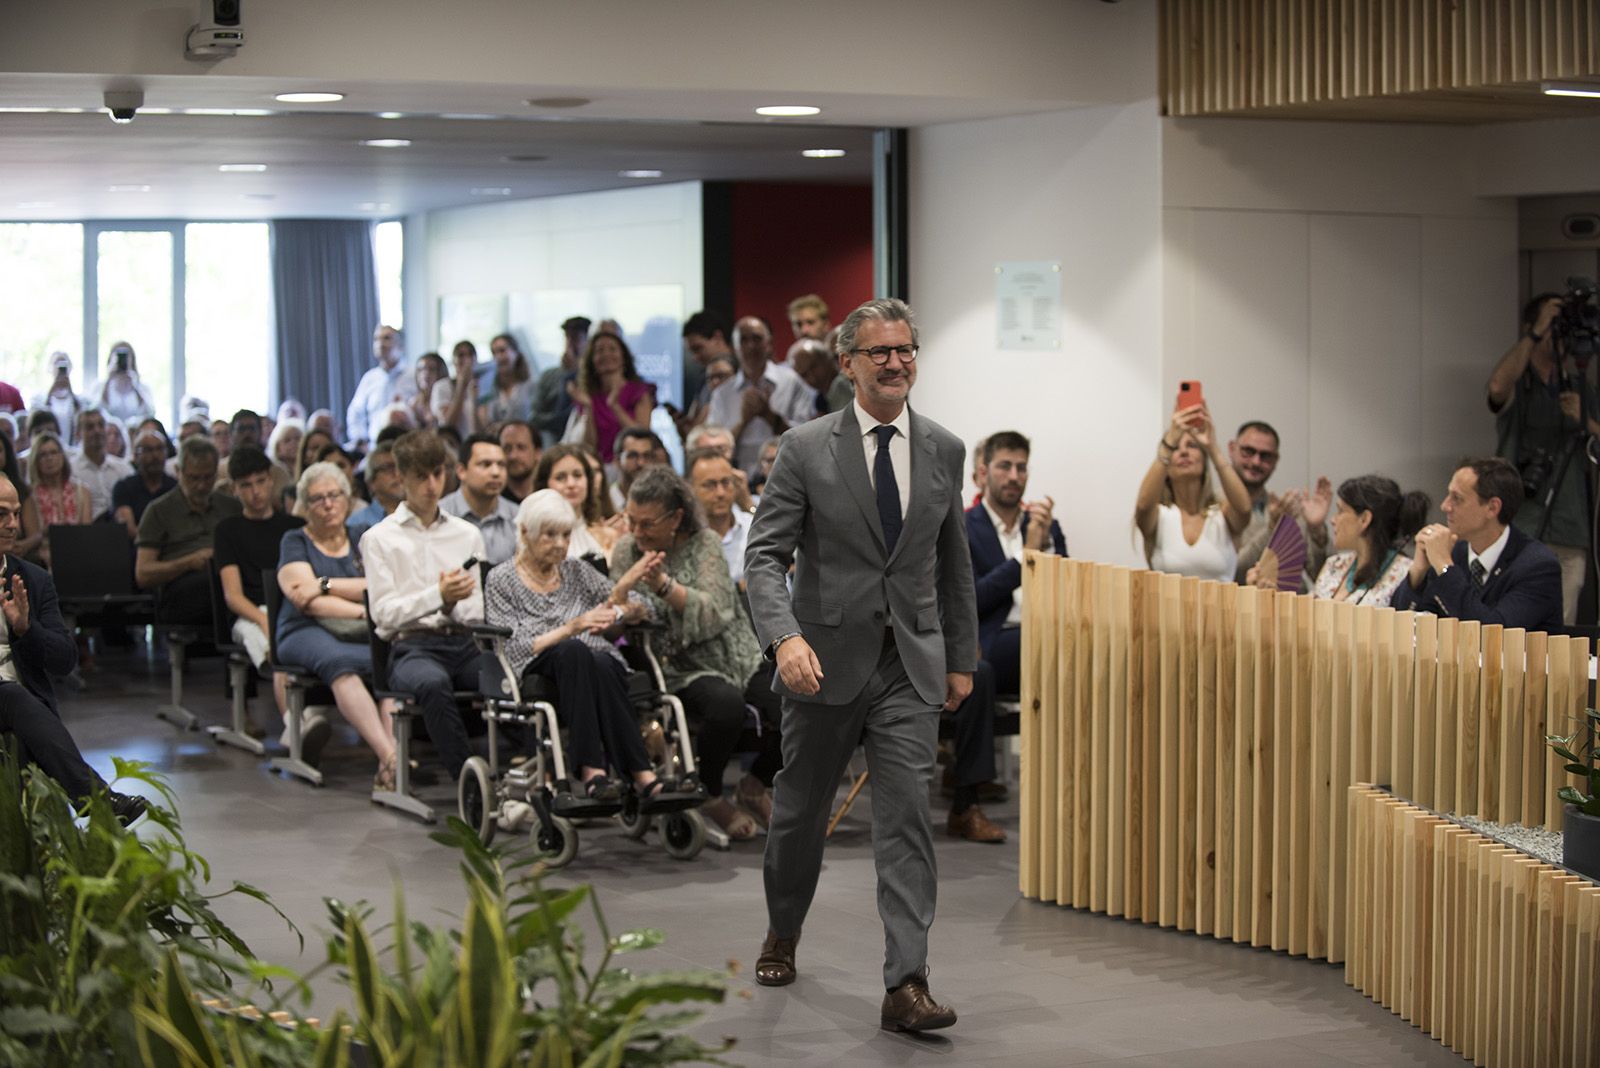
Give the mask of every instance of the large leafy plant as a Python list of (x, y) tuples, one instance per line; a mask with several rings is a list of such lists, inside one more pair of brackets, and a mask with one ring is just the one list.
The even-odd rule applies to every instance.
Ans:
[(1567, 736), (1551, 735), (1546, 736), (1547, 743), (1556, 754), (1566, 760), (1565, 770), (1583, 780), (1583, 789), (1570, 784), (1562, 786), (1557, 793), (1560, 798), (1575, 806), (1579, 811), (1587, 815), (1600, 818), (1600, 768), (1596, 764), (1595, 742), (1596, 724), (1600, 717), (1600, 711), (1592, 709), (1587, 712), (1585, 725)]

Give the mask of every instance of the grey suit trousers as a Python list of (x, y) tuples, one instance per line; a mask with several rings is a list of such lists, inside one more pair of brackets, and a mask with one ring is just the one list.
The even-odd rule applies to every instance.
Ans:
[(928, 788), (936, 757), (939, 709), (924, 702), (909, 679), (893, 641), (886, 641), (875, 669), (856, 700), (841, 706), (784, 699), (782, 711), (783, 766), (774, 783), (773, 813), (764, 855), (764, 879), (771, 931), (787, 938), (799, 933), (813, 899), (820, 872), (826, 827), (837, 788), (856, 745), (864, 744), (871, 778), (873, 840), (879, 912), (886, 932), (885, 986), (888, 990), (921, 973), (926, 964), (928, 931), (934, 919), (937, 877), (928, 805)]

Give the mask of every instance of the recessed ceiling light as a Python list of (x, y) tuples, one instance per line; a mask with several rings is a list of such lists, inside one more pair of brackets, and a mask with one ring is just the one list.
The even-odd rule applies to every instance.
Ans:
[(392, 206), (386, 202), (362, 202), (356, 205), (357, 210), (366, 211), (388, 211)]
[(147, 184), (117, 184), (108, 187), (108, 191), (114, 193), (146, 193), (150, 191), (151, 186)]
[(819, 114), (821, 110), (819, 107), (804, 105), (774, 105), (758, 107), (755, 110), (757, 114), (770, 117), (794, 117), (811, 116)]
[(408, 147), (412, 144), (411, 140), (396, 138), (363, 139), (360, 144), (367, 147), (388, 148), (401, 148)]
[(509, 187), (475, 187), (470, 190), (471, 195), (478, 196), (509, 196), (512, 191)]
[(453, 120), (484, 121), (496, 120), (502, 117), (497, 115), (484, 113), (442, 113), (435, 117), (442, 119)]
[(341, 92), (289, 92), (277, 94), (274, 99), (284, 103), (300, 103), (304, 104), (317, 103), (329, 103), (342, 101), (345, 97)]
[(833, 148), (803, 149), (801, 155), (807, 158), (820, 159), (838, 158), (846, 155), (846, 150)]
[(389, 120), (403, 118), (403, 113), (391, 111), (387, 111), (378, 113), (377, 118)]
[(582, 107), (592, 102), (591, 98), (573, 96), (569, 97), (557, 97), (530, 98), (526, 102), (529, 106), (554, 109)]
[(662, 174), (661, 170), (649, 169), (631, 169), (619, 171), (619, 177), (634, 179), (647, 179), (660, 178)]
[(515, 154), (502, 157), (506, 162), (541, 162), (547, 160), (548, 156), (531, 154)]
[(183, 114), (194, 116), (222, 116), (226, 117), (247, 116), (269, 116), (276, 113), (267, 109), (237, 109), (215, 108), (189, 108), (181, 110)]
[(1577, 82), (1566, 83), (1562, 82), (1545, 82), (1540, 85), (1544, 95), (1576, 97), (1600, 97), (1600, 84)]
[(259, 163), (230, 163), (219, 165), (218, 170), (223, 173), (259, 173), (267, 170), (267, 165)]

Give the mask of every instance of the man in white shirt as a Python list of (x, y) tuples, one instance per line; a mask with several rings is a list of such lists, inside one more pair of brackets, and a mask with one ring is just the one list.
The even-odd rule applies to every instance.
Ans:
[(392, 644), (389, 682), (394, 689), (414, 693), (430, 736), (450, 777), (455, 780), (471, 753), (466, 727), (453, 697), (453, 690), (478, 688), (478, 655), (466, 625), (483, 620), (484, 611), (478, 564), (485, 556), (484, 538), (474, 525), (440, 510), (449, 452), (432, 432), (413, 431), (395, 442), (394, 452), (406, 497), (394, 512), (363, 535), (360, 546), (367, 576), (371, 615), (378, 635)]
[(373, 350), (378, 366), (368, 370), (360, 380), (347, 411), (346, 426), (349, 440), (354, 447), (363, 449), (386, 423), (379, 415), (390, 405), (398, 401), (410, 401), (416, 390), (414, 378), (405, 364), (400, 333), (391, 326), (381, 325), (376, 328), (373, 338)]
[(113, 488), (117, 482), (133, 474), (133, 467), (127, 460), (108, 454), (105, 450), (105, 438), (106, 424), (104, 414), (97, 408), (84, 408), (78, 415), (77, 436), (81, 448), (71, 456), (72, 476), (88, 488), (91, 500), (91, 518), (97, 518), (109, 511)]
[(689, 482), (705, 514), (707, 526), (719, 536), (731, 578), (740, 591), (745, 590), (744, 561), (748, 534), (752, 520), (751, 513), (735, 506), (738, 476), (722, 452), (711, 448), (690, 451), (685, 462)]
[(735, 439), (734, 465), (745, 472), (756, 470), (762, 443), (815, 416), (815, 392), (791, 368), (771, 362), (773, 348), (771, 328), (758, 316), (740, 318), (733, 331), (742, 366), (734, 378), (715, 388), (710, 399), (708, 423), (732, 428)]
[(513, 558), (517, 545), (516, 518), (519, 506), (501, 496), (506, 484), (506, 454), (492, 435), (476, 433), (467, 437), (461, 446), (457, 471), (461, 487), (440, 500), (439, 507), (448, 514), (464, 519), (480, 530), (484, 540), (487, 561), (494, 565)]

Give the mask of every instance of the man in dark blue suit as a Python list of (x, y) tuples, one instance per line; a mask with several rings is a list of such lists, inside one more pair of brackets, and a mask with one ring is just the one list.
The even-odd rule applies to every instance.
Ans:
[[(11, 554), (20, 524), (20, 504), (16, 487), (0, 474), (0, 599), (0, 733), (14, 735), (20, 744), (22, 764), (32, 763), (58, 782), (75, 802), (83, 802), (103, 783), (84, 760), (59, 715), (50, 676), (68, 674), (77, 664), (77, 645), (63, 622), (52, 581), (46, 571)], [(143, 798), (107, 791), (112, 811), (126, 826), (146, 810)]]
[(996, 692), (1016, 695), (1020, 686), (1021, 560), (1026, 549), (1066, 556), (1067, 548), (1061, 528), (1053, 518), (1052, 498), (1024, 502), (1031, 445), (1022, 434), (1006, 430), (990, 436), (981, 447), (979, 476), (983, 489), (981, 501), (966, 511), (966, 526), (975, 579), (982, 658), (994, 668)]
[(1510, 525), (1523, 499), (1522, 480), (1515, 466), (1499, 457), (1462, 460), (1451, 479), (1442, 507), (1449, 526), (1430, 525), (1416, 534), (1417, 551), (1408, 579), (1394, 593), (1392, 606), (1515, 628), (1550, 631), (1562, 623), (1561, 569), (1557, 557), (1547, 546)]

